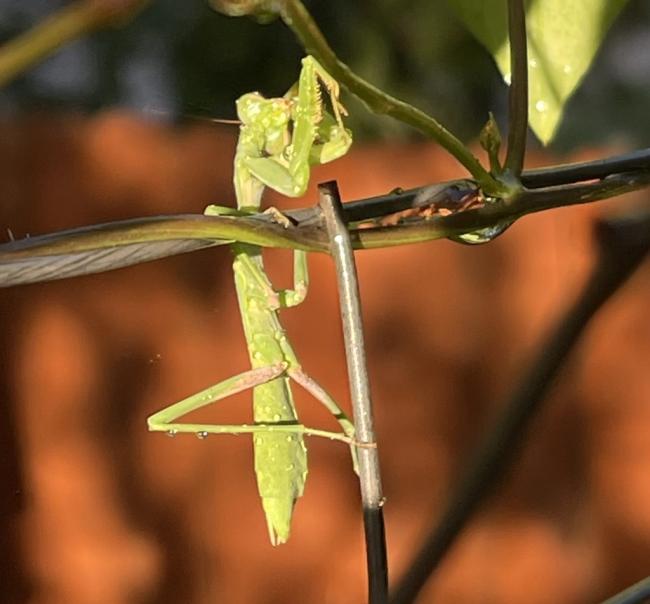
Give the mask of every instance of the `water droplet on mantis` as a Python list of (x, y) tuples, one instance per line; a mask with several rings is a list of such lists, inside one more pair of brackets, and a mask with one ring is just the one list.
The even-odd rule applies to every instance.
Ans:
[(198, 439), (202, 440), (208, 437), (208, 432), (206, 431), (199, 431), (201, 432), (197, 432), (196, 435)]
[(539, 99), (535, 104), (535, 108), (538, 112), (542, 113), (548, 110), (548, 104), (546, 101)]
[(277, 413), (273, 415), (273, 420), (274, 422), (278, 422), (282, 419), (281, 418), (280, 414), (277, 414)]
[(174, 437), (175, 437), (178, 432), (179, 431), (175, 429), (171, 429), (166, 432), (166, 435), (173, 438)]

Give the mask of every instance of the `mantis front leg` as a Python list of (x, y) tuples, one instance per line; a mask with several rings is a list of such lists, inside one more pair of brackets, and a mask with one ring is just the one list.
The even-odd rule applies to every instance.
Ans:
[[(294, 125), (290, 144), (284, 147), (281, 153), (272, 153), (267, 157), (251, 152), (248, 157), (242, 157), (242, 163), (256, 180), (287, 196), (298, 197), (305, 193), (309, 181), (310, 165), (330, 162), (344, 155), (351, 146), (352, 136), (342, 123), (342, 116), (347, 114), (339, 99), (339, 84), (314, 58), (309, 56), (302, 59), (302, 68), (299, 81), (287, 94), (285, 98), (289, 104), (291, 119)], [(320, 84), (327, 90), (334, 116), (329, 115), (324, 109), (320, 91)], [(251, 111), (252, 107), (247, 110), (245, 106), (257, 100), (252, 98), (241, 104), (243, 122)]]

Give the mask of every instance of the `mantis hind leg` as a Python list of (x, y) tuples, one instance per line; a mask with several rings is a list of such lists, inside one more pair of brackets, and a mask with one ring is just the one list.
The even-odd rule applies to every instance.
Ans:
[(356, 441), (354, 424), (329, 393), (299, 366), (292, 366), (287, 369), (287, 373), (292, 379), (306, 390), (330, 412), (342, 428), (343, 432), (349, 443), (355, 472), (358, 473), (358, 464), (356, 447), (358, 443)]
[(351, 444), (351, 440), (347, 433), (342, 434), (320, 429), (310, 428), (298, 423), (285, 422), (258, 424), (224, 425), (176, 422), (177, 419), (189, 413), (233, 395), (285, 375), (288, 365), (283, 362), (259, 368), (252, 369), (232, 377), (165, 408), (150, 416), (147, 420), (149, 430), (163, 432), (173, 435), (184, 433), (190, 433), (202, 437), (212, 434), (290, 433), (311, 436), (318, 436)]
[(201, 408), (230, 396), (267, 382), (283, 375), (286, 370), (286, 363), (277, 363), (272, 365), (253, 369), (234, 376), (169, 406), (153, 414), (147, 420), (149, 431), (158, 431), (169, 432), (173, 430), (177, 432), (196, 433), (206, 430), (204, 425), (184, 423), (180, 424), (173, 423), (176, 419)]

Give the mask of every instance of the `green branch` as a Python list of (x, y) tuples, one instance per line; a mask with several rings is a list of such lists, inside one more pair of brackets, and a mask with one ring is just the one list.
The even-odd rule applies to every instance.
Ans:
[(526, 139), (528, 120), (528, 66), (525, 12), (522, 0), (508, 0), (508, 25), (510, 48), (511, 81), (509, 91), (509, 120), (508, 145), (505, 166), (512, 176), (519, 178), (523, 169), (526, 146)]
[(0, 50), (0, 86), (5, 85), (27, 69), (41, 61), (60, 47), (69, 42), (102, 27), (118, 24), (129, 17), (144, 6), (149, 0), (124, 0), (117, 2), (110, 0), (84, 0), (69, 4), (26, 32), (5, 43)]

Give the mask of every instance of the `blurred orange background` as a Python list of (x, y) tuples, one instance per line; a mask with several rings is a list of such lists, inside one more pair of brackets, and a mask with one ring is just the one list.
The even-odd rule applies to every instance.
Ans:
[[(250, 437), (172, 438), (146, 432), (146, 417), (154, 411), (248, 367), (226, 248), (216, 248), (104, 274), (2, 290), (0, 298), (2, 329), (0, 468), (3, 557), (0, 564), (5, 601), (52, 604), (364, 602), (365, 560), (358, 489), (345, 445), (309, 439), (310, 474), (305, 495), (298, 503), (290, 543), (274, 549), (269, 543), (254, 480)], [(391, 579), (396, 580), (443, 504), (466, 459), (542, 337), (579, 290), (592, 263), (591, 224), (607, 203), (548, 212), (523, 219), (492, 244), (472, 249), (445, 241), (357, 254), (384, 485)], [(646, 264), (592, 322), (533, 429), (520, 458), (497, 493), (473, 520), (421, 597), (421, 602), (567, 604), (598, 601), (647, 574), (650, 551), (650, 372), (649, 270)], [(233, 204), (231, 177), (236, 130), (203, 126), (175, 128), (145, 122), (122, 112), (94, 116), (32, 116), (0, 124), (0, 223), (18, 237), (128, 217), (200, 211), (209, 203)], [(294, 206), (313, 204), (315, 183), (335, 177), (346, 200), (463, 176), (461, 169), (437, 146), (395, 145), (355, 148), (343, 161), (315, 170), (309, 195)], [(304, 368), (349, 408), (335, 280), (329, 257), (310, 255), (311, 287), (306, 303), (282, 315)], [(243, 394), (206, 412), (204, 418), (224, 423), (250, 420), (250, 395)], [(307, 425), (331, 426), (332, 422), (306, 394), (296, 390), (301, 416)], [(289, 252), (269, 252), (267, 264), (277, 284), (290, 284)], [(531, 164), (552, 163), (553, 157), (532, 157)], [(286, 200), (269, 195), (268, 201), (287, 208)], [(612, 153), (596, 149), (580, 159)]]

